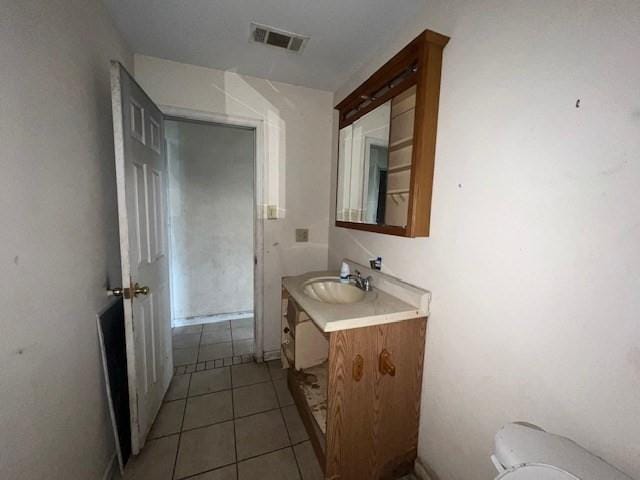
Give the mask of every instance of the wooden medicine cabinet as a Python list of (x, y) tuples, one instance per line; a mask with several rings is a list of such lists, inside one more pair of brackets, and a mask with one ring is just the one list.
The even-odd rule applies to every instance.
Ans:
[(425, 30), (335, 107), (339, 112), (339, 137), (336, 215), (336, 226), (409, 237), (428, 237), (429, 233), (442, 57), (443, 49), (450, 38), (429, 30)]

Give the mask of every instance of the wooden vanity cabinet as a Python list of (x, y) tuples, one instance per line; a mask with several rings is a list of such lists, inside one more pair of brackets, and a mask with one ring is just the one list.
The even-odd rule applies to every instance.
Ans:
[[(426, 328), (426, 318), (416, 318), (394, 323), (328, 332), (328, 353), (325, 361), (313, 367), (299, 369), (295, 363), (288, 362), (288, 384), (327, 480), (359, 480), (396, 479), (411, 472), (417, 455), (417, 448)], [(283, 289), (283, 325), (289, 325), (291, 313), (299, 316), (300, 308)], [(299, 348), (300, 333), (296, 332), (295, 348)], [(324, 395), (324, 404), (318, 399)]]

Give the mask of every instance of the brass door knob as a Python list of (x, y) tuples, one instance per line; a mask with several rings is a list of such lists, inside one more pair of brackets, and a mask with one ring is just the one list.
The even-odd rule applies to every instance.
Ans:
[[(127, 288), (117, 287), (107, 290), (109, 295), (118, 297), (122, 296), (126, 299), (130, 299), (132, 296), (136, 297), (140, 294), (145, 295), (149, 294), (150, 290), (148, 286), (141, 286), (136, 282), (133, 289)], [(133, 295), (130, 294), (133, 290)]]
[(133, 296), (136, 297), (140, 294), (144, 295), (148, 295), (150, 291), (149, 287), (147, 286), (141, 286), (136, 282), (133, 289)]

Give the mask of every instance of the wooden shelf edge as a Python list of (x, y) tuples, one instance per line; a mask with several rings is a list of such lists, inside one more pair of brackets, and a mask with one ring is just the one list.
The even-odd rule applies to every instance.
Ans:
[(391, 152), (399, 150), (413, 145), (413, 136), (408, 138), (407, 138), (394, 142), (389, 145), (389, 151)]
[(373, 224), (342, 221), (336, 220), (335, 225), (338, 227), (372, 232), (377, 233), (383, 233), (392, 235), (408, 237), (409, 235), (406, 227), (402, 226), (383, 225)]
[(400, 173), (403, 171), (410, 170), (410, 169), (412, 165), (410, 162), (409, 164), (401, 165), (396, 166), (388, 168), (388, 174), (391, 174)]

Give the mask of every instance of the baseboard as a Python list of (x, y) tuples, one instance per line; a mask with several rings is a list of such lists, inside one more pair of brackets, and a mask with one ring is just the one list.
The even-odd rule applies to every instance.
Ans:
[(424, 463), (420, 458), (417, 458), (414, 464), (414, 475), (420, 480), (439, 480), (438, 476), (435, 473), (428, 465), (425, 461)]
[(112, 480), (117, 477), (115, 475), (118, 470), (118, 464), (116, 452), (114, 452), (111, 458), (106, 467), (103, 475), (102, 480)]
[(265, 351), (263, 355), (263, 357), (264, 361), (268, 361), (280, 359), (281, 354), (280, 350), (274, 350), (272, 351)]
[(235, 312), (216, 314), (185, 318), (173, 319), (172, 323), (172, 327), (179, 327), (197, 325), (208, 323), (214, 323), (238, 319), (249, 318), (254, 316), (254, 311), (241, 311), (239, 312)]

